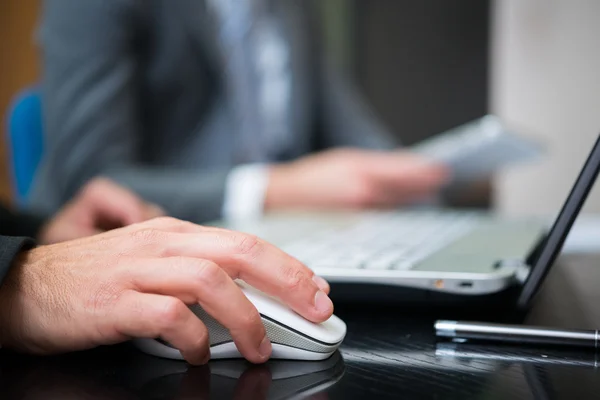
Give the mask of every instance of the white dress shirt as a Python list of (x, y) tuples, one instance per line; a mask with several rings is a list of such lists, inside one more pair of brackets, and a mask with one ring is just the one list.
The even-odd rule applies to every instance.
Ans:
[(263, 216), (265, 196), (269, 181), (268, 165), (264, 164), (246, 164), (234, 168), (228, 175), (225, 191), (225, 199), (222, 211), (223, 219), (230, 221), (237, 220), (243, 220), (262, 217)]

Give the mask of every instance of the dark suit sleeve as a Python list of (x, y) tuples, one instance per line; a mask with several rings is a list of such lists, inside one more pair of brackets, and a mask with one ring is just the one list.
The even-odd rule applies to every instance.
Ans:
[(31, 238), (21, 237), (12, 237), (0, 236), (0, 286), (15, 259), (20, 252), (31, 248), (35, 246), (35, 242)]
[(160, 205), (172, 216), (197, 222), (220, 218), (229, 168), (204, 171), (153, 166), (143, 158), (144, 132), (142, 127), (143, 113), (140, 102), (141, 90), (138, 83), (137, 42), (143, 25), (146, 3), (129, 0), (45, 0), (43, 4), (43, 13), (39, 33), (44, 71), (42, 91), (46, 140), (46, 154), (32, 207), (45, 213), (54, 213), (88, 181), (97, 176), (105, 176), (129, 188), (148, 201)]
[(30, 237), (35, 238), (45, 222), (45, 218), (43, 217), (32, 214), (14, 213), (0, 206), (0, 235)]
[(20, 251), (34, 247), (36, 242), (30, 237), (34, 237), (44, 221), (43, 218), (30, 215), (17, 215), (10, 212), (0, 206), (0, 235), (12, 235), (10, 236), (0, 236), (0, 284), (7, 273), (14, 260)]

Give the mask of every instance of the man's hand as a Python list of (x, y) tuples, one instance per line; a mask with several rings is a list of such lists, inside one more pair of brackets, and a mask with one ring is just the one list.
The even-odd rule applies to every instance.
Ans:
[(98, 178), (85, 186), (72, 201), (71, 201), (42, 228), (37, 238), (41, 244), (51, 244), (93, 235), (108, 230), (122, 227), (132, 224), (145, 221), (163, 215), (162, 210), (156, 206), (146, 203), (131, 192), (103, 178)]
[(265, 203), (265, 210), (292, 208), (314, 209), (333, 208), (361, 209), (370, 208), (390, 208), (427, 199), (436, 194), (448, 180), (449, 172), (444, 166), (433, 163), (409, 153), (372, 151), (349, 149), (337, 149), (305, 157), (293, 162), (272, 167)]
[(259, 314), (234, 282), (238, 278), (264, 292), (280, 299), (305, 318), (316, 323), (326, 321), (333, 314), (333, 305), (328, 296), (329, 288), (327, 283), (298, 261), (275, 247), (255, 237), (222, 229), (203, 227), (169, 218), (160, 218), (82, 239), (38, 248), (23, 253), (9, 272), (0, 289), (0, 342), (3, 346), (37, 354), (52, 354), (113, 344), (133, 338), (160, 338), (174, 345), (191, 364), (203, 364), (209, 359), (209, 341), (207, 329), (187, 305), (198, 304), (229, 330), (240, 352), (251, 362), (262, 363), (270, 357), (271, 347)]

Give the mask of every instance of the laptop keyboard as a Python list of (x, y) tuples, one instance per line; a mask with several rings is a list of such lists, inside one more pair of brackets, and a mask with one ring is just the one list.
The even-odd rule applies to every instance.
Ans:
[(475, 214), (467, 212), (430, 211), (426, 212), (385, 212), (369, 214), (358, 223), (347, 228), (321, 231), (302, 239), (283, 246), (283, 250), (295, 257), (312, 269), (332, 268), (379, 270), (406, 270), (470, 231), (476, 223)]

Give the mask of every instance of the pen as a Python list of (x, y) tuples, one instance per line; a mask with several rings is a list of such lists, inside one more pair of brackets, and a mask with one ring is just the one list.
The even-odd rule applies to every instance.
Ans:
[(455, 339), (467, 339), (541, 345), (553, 345), (570, 346), (589, 347), (597, 349), (599, 344), (599, 330), (582, 330), (560, 329), (541, 327), (525, 326), (462, 321), (454, 321), (440, 320), (435, 323), (436, 336)]

